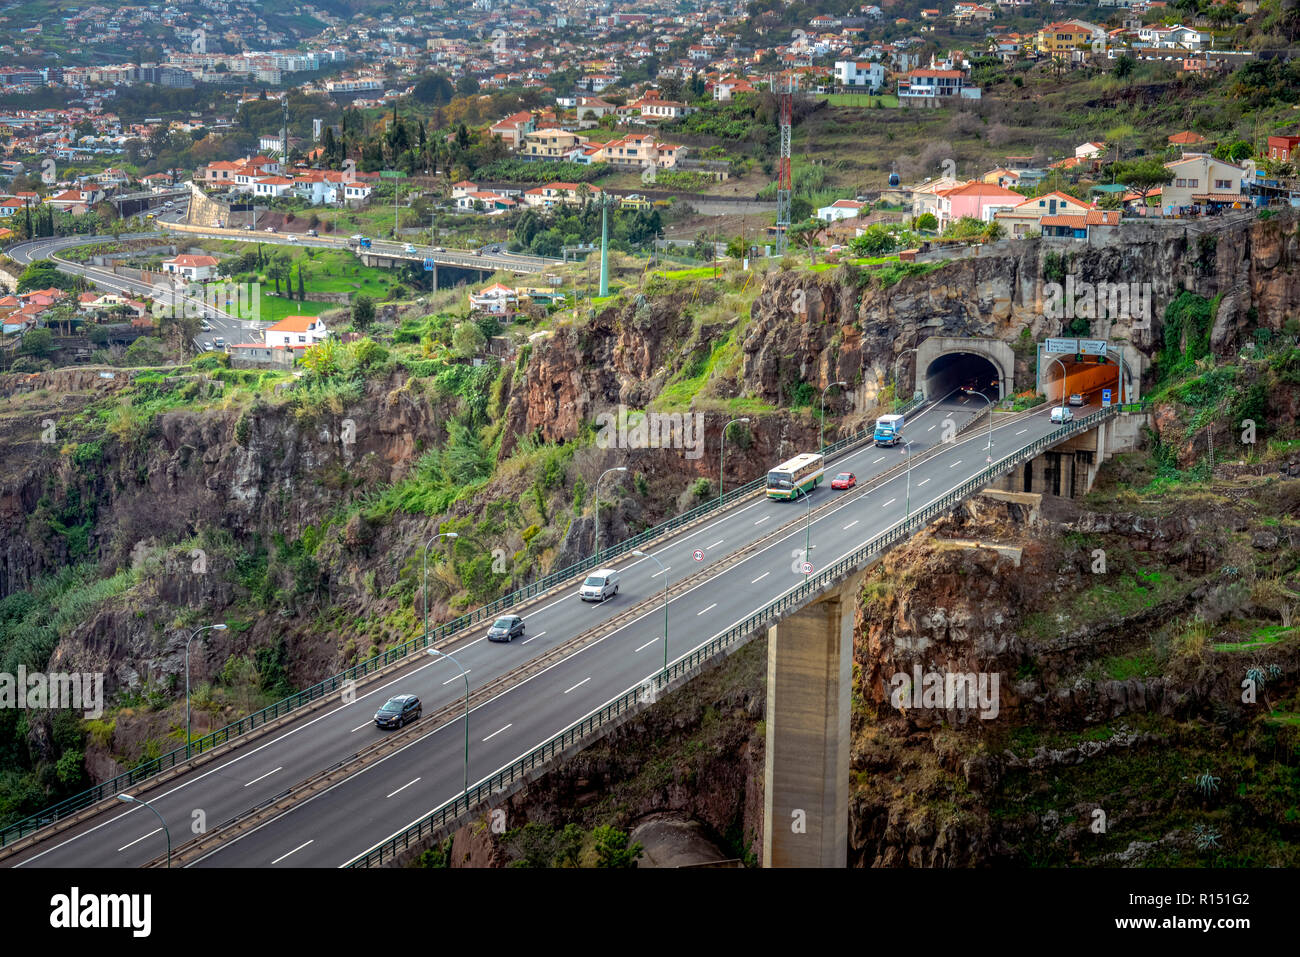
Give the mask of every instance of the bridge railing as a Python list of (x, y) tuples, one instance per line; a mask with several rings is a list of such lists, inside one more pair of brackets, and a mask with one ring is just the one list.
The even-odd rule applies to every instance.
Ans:
[[(195, 756), (258, 729), (302, 707), (334, 693), (390, 665), (548, 591), (585, 572), (609, 562), (760, 491), (766, 482), (765, 476), (739, 486), (692, 509), (566, 567), (528, 583), (514, 591), (405, 642), (192, 741), (189, 748), (182, 747), (143, 762), (136, 767), (0, 829), (0, 848), (177, 766)], [(822, 448), (823, 454), (832, 456), (872, 437), (873, 429), (867, 428)], [(923, 400), (913, 399), (902, 411), (915, 409)]]
[(990, 465), (956, 488), (914, 512), (818, 574), (813, 575), (744, 620), (669, 665), (645, 684), (622, 694), (525, 755), (431, 812), (428, 816), (349, 862), (348, 867), (378, 866), (434, 834), (448, 828), (477, 805), (528, 777), (572, 746), (588, 738), (613, 721), (653, 701), (658, 692), (683, 679), (726, 648), (755, 634), (804, 604), (817, 593), (861, 567), (869, 558), (908, 538), (955, 505), (996, 478), (1078, 432), (1085, 431), (1122, 411), (1116, 405), (1077, 419)]

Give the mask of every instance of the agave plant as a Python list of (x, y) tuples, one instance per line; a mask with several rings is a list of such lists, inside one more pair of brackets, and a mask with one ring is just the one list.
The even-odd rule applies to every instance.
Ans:
[(1195, 789), (1207, 797), (1217, 793), (1221, 778), (1213, 776), (1208, 770), (1195, 778)]
[(1212, 848), (1218, 849), (1222, 846), (1218, 843), (1222, 835), (1218, 830), (1209, 827), (1205, 825), (1197, 824), (1194, 828), (1194, 837), (1197, 849), (1203, 851)]

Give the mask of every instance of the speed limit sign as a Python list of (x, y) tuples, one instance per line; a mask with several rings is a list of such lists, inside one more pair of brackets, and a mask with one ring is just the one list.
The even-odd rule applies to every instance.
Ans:
[(693, 550), (693, 556), (694, 560), (698, 562), (702, 562), (704, 558), (703, 550), (699, 549)]
[(805, 561), (802, 565), (802, 570), (805, 575), (808, 575), (812, 573), (813, 567), (811, 563)]

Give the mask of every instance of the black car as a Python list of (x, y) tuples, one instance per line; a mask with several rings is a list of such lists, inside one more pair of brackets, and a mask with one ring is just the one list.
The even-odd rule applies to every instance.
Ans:
[(374, 720), (379, 728), (399, 728), (421, 716), (422, 708), (420, 699), (414, 695), (397, 695), (389, 700), (375, 713)]
[(511, 642), (515, 636), (523, 637), (525, 628), (523, 619), (517, 616), (502, 616), (495, 621), (487, 633), (488, 640)]

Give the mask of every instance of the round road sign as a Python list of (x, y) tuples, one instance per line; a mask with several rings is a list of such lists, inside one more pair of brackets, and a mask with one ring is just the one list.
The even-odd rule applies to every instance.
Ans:
[(812, 573), (813, 567), (810, 562), (805, 561), (802, 565), (802, 570), (805, 575), (808, 575)]
[(693, 557), (695, 561), (699, 562), (703, 561), (704, 555), (703, 551), (699, 549), (693, 550)]

